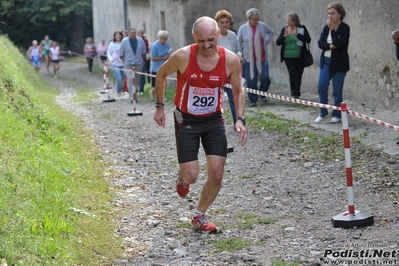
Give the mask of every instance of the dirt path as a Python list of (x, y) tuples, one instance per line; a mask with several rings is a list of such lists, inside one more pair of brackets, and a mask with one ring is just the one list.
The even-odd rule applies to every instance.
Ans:
[[(144, 116), (128, 117), (126, 113), (133, 108), (128, 99), (112, 103), (103, 103), (101, 94), (96, 94), (90, 102), (74, 103), (69, 100), (75, 90), (70, 84), (71, 79), (87, 83), (91, 92), (101, 91), (102, 79), (86, 75), (85, 65), (63, 63), (59, 80), (43, 74), (51, 82), (60, 89), (58, 101), (61, 106), (75, 113), (93, 133), (93, 137), (101, 152), (107, 171), (104, 175), (117, 196), (114, 201), (115, 233), (123, 239), (123, 255), (112, 265), (269, 265), (272, 260), (281, 259), (287, 261), (300, 260), (303, 265), (323, 265), (323, 260), (347, 259), (353, 261), (360, 258), (344, 258), (335, 252), (351, 249), (358, 252), (377, 249), (392, 253), (398, 251), (399, 227), (397, 182), (384, 175), (384, 169), (399, 171), (397, 158), (387, 159), (376, 155), (359, 144), (355, 147), (362, 150), (356, 156), (363, 158), (365, 163), (354, 167), (354, 171), (366, 173), (369, 178), (355, 182), (356, 209), (374, 214), (375, 225), (363, 228), (351, 229), (333, 228), (330, 217), (347, 211), (344, 161), (307, 161), (303, 153), (292, 147), (279, 144), (278, 140), (284, 139), (289, 142), (289, 136), (276, 135), (248, 127), (250, 133), (247, 145), (243, 147), (234, 144), (234, 152), (228, 155), (223, 186), (219, 195), (209, 211), (209, 218), (223, 229), (223, 233), (210, 235), (198, 233), (187, 226), (191, 212), (195, 207), (206, 176), (203, 166), (197, 183), (193, 185), (188, 197), (183, 200), (178, 197), (174, 190), (177, 167), (172, 121), (172, 104), (167, 105), (167, 123), (165, 128), (157, 127), (152, 118), (155, 109), (153, 103), (141, 101), (136, 105)], [(370, 132), (363, 141), (382, 148), (391, 147), (393, 154), (397, 154), (396, 137), (387, 130), (360, 122), (353, 121), (357, 125), (353, 132)], [(307, 123), (313, 121), (318, 111), (299, 108), (270, 99), (269, 105), (259, 107), (289, 118), (295, 117), (300, 121)], [(248, 242), (249, 246), (233, 251), (217, 252), (213, 243), (223, 240), (227, 243)], [(326, 123), (315, 127), (311, 125), (308, 130), (339, 132), (340, 126)], [(237, 142), (237, 135), (229, 125), (227, 135), (230, 143)], [(274, 87), (270, 92), (278, 93), (284, 89)], [(314, 100), (314, 95), (304, 95), (303, 99)], [(202, 166), (205, 161), (201, 150), (200, 159)], [(372, 261), (357, 265), (375, 265)], [(392, 194), (382, 193), (391, 187)], [(389, 264), (399, 265), (399, 261)], [(248, 109), (247, 113), (256, 111)]]

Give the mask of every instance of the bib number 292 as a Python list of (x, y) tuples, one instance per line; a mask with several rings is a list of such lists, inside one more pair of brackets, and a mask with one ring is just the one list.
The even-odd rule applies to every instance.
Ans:
[(194, 100), (193, 105), (199, 107), (209, 107), (214, 105), (214, 102), (215, 98), (211, 96), (207, 97), (193, 96)]

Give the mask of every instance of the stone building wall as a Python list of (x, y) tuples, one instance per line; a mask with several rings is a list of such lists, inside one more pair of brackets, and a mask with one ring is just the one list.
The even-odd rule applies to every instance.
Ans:
[[(170, 34), (168, 42), (174, 50), (192, 42), (191, 29), (193, 22), (199, 17), (204, 15), (213, 17), (218, 9), (225, 9), (232, 13), (234, 20), (234, 27), (237, 31), (239, 26), (246, 22), (245, 11), (252, 7), (259, 8), (262, 20), (275, 30), (274, 40), (268, 48), (270, 71), (272, 83), (289, 87), (288, 74), (285, 66), (279, 59), (280, 49), (275, 43), (281, 28), (285, 26), (285, 14), (289, 12), (296, 12), (308, 29), (312, 39), (310, 47), (316, 63), (305, 70), (302, 87), (302, 91), (317, 93), (318, 68), (320, 53), (317, 43), (320, 32), (326, 21), (326, 7), (332, 1), (322, 0), (217, 0), (151, 0), (147, 1), (127, 0), (128, 6), (128, 18), (131, 25), (141, 29), (145, 23), (147, 34), (152, 42), (156, 39), (156, 35), (163, 25)], [(397, 17), (398, 1), (384, 0), (364, 0), (360, 1), (346, 0), (341, 2), (346, 9), (347, 15), (344, 20), (351, 28), (351, 33), (349, 49), (351, 69), (347, 74), (344, 90), (344, 98), (378, 107), (383, 107), (396, 110), (399, 106), (399, 63), (395, 57), (395, 50), (390, 35), (393, 30), (399, 27), (399, 21)], [(93, 0), (93, 11), (102, 16), (94, 15), (95, 37), (105, 33), (106, 23), (112, 24), (111, 28), (115, 28), (123, 17), (123, 4), (123, 0), (113, 0), (113, 7), (101, 8), (102, 3), (109, 1)]]

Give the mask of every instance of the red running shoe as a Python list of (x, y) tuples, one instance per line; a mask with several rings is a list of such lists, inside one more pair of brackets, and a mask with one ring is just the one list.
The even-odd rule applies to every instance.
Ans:
[(212, 233), (217, 232), (217, 228), (215, 224), (210, 222), (205, 218), (205, 214), (202, 214), (191, 218), (191, 222), (194, 227), (201, 230), (201, 231), (206, 232)]
[(185, 183), (181, 178), (180, 175), (179, 175), (176, 181), (176, 189), (178, 194), (181, 198), (185, 198), (187, 195), (189, 191), (189, 184)]

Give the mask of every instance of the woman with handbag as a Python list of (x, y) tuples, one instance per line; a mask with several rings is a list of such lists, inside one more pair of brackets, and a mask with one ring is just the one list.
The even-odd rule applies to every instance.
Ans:
[[(334, 101), (334, 106), (340, 107), (340, 105), (343, 100), (343, 87), (345, 77), (350, 65), (349, 60), (348, 49), (350, 33), (350, 28), (343, 20), (347, 14), (341, 3), (337, 2), (331, 2), (327, 8), (327, 16), (328, 18), (325, 26), (324, 26), (317, 44), (321, 50), (320, 67), (318, 85), (319, 102), (323, 104), (328, 104), (328, 91), (330, 80), (332, 80), (332, 85)], [(341, 120), (341, 110), (332, 110), (332, 116), (331, 123), (339, 123)], [(321, 108), (319, 116), (316, 118), (315, 123), (321, 123), (328, 115), (328, 110), (325, 108)]]
[(280, 55), (281, 62), (285, 62), (289, 74), (291, 94), (291, 97), (298, 99), (301, 95), (300, 90), (302, 77), (305, 66), (310, 66), (306, 64), (307, 55), (307, 51), (306, 44), (309, 44), (311, 42), (311, 38), (305, 26), (300, 24), (299, 16), (295, 13), (288, 13), (286, 16), (287, 25), (281, 31), (276, 43), (278, 46), (282, 46), (281, 50)]

